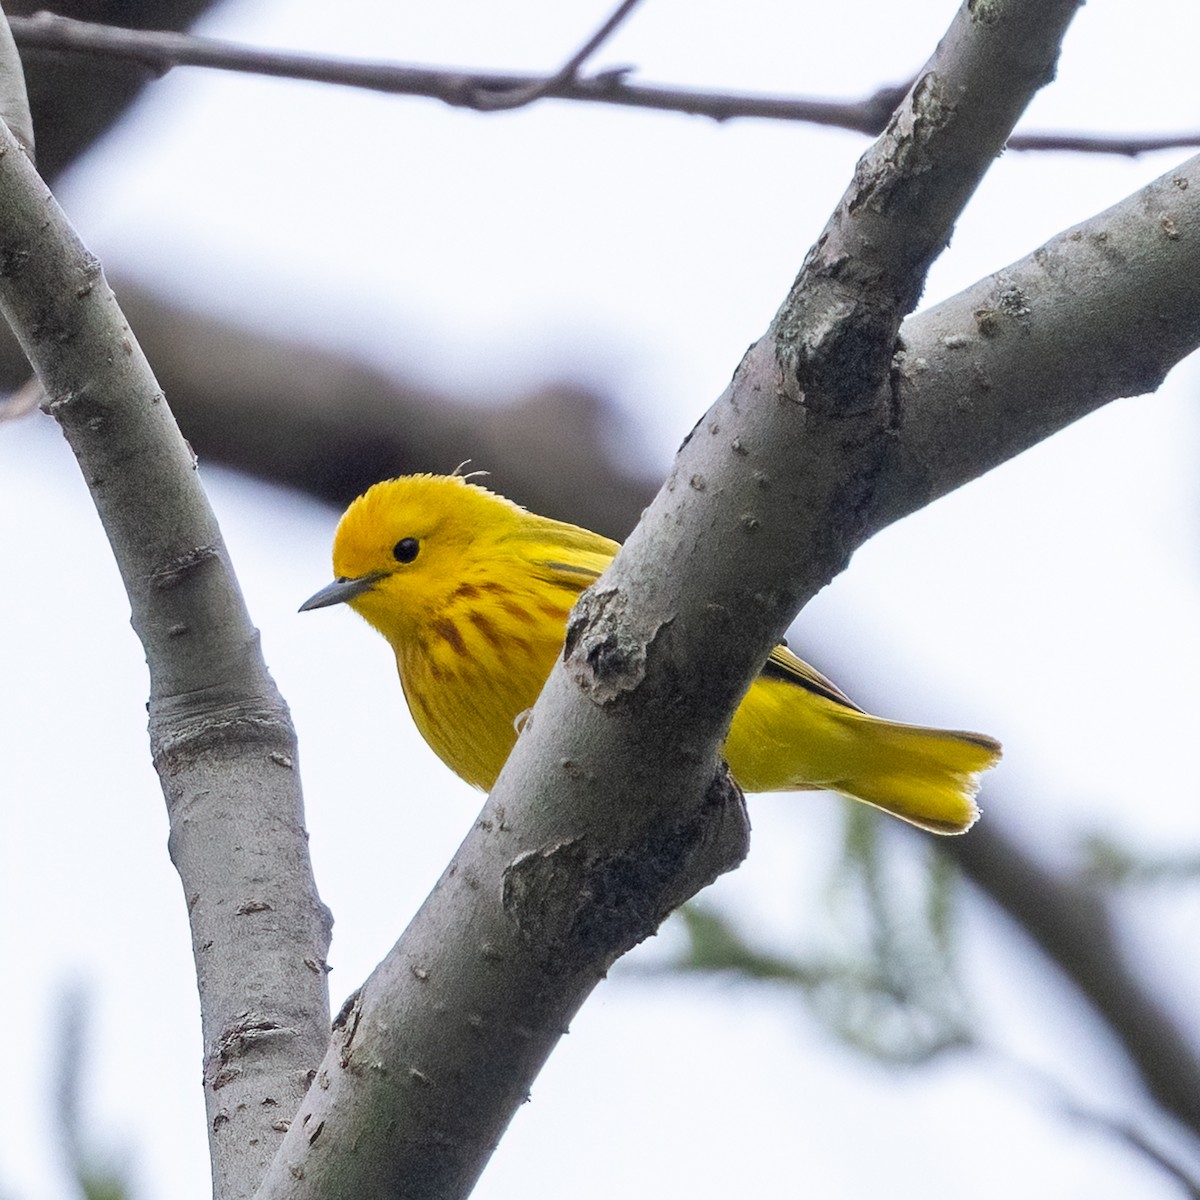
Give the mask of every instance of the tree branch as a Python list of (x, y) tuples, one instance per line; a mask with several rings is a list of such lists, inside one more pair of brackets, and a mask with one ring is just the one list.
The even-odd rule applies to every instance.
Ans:
[(1200, 156), (1196, 156), (1102, 213), (1056, 236), (1030, 255), (904, 323), (901, 333), (903, 344), (888, 390), (899, 412), (900, 431), (883, 466), (868, 522), (873, 533), (978, 475), (984, 462), (997, 465), (1111, 400), (1154, 391), (1171, 368), (1200, 344)]
[[(38, 166), (44, 179), (51, 181), (118, 118), (156, 74), (136, 59), (110, 57), (83, 62), (54, 51), (28, 47), (22, 53), (38, 145)], [(153, 27), (158, 30), (183, 29), (213, 5), (215, 0), (56, 0), (56, 9), (65, 17), (77, 16), (137, 30)], [(43, 0), (7, 0), (3, 7), (12, 24), (19, 24), (42, 6)]]
[[(41, 13), (32, 17), (13, 18), (10, 23), (19, 46), (128, 61), (160, 76), (176, 66), (195, 66), (328, 83), (393, 94), (424, 96), (455, 106), (481, 109), (512, 108), (544, 98), (684, 113), (723, 121), (744, 118), (805, 122), (877, 136), (908, 89), (908, 84), (886, 86), (857, 102), (716, 92), (628, 82), (631, 69), (608, 70), (583, 78), (575, 71), (548, 76), (424, 67), (263, 50), (224, 41), (175, 33), (123, 29)], [(1052, 150), (1130, 155), (1171, 148), (1200, 146), (1200, 130), (1175, 134), (1105, 135), (1070, 133), (1015, 134), (1008, 139), (1007, 149), (1041, 151)]]
[(465, 1195), (564, 1025), (614, 958), (653, 929), (666, 910), (736, 861), (743, 848), (743, 816), (724, 773), (712, 774), (732, 709), (797, 608), (826, 581), (861, 537), (874, 479), (893, 433), (892, 407), (875, 400), (890, 363), (899, 324), (962, 207), (1035, 90), (1049, 78), (1075, 0), (995, 0), (978, 18), (966, 4), (881, 141), (869, 152), (766, 337), (749, 351), (729, 388), (682, 448), (670, 478), (601, 582), (582, 598), (570, 622), (564, 651), (475, 827), (405, 935), (342, 1014), (329, 1052), (259, 1196), (451, 1197)]
[(997, 822), (990, 819), (968, 838), (948, 839), (939, 846), (975, 884), (1003, 908), (1075, 984), (1121, 1042), (1154, 1100), (1200, 1136), (1200, 1060), (1187, 1034), (1140, 979), (1117, 942), (1109, 909), (1102, 894), (1082, 880), (1068, 881), (1047, 869), (1009, 837)]
[(1147, 153), (1171, 149), (1188, 149), (1200, 145), (1200, 131), (1171, 134), (1087, 134), (1071, 132), (1051, 132), (1018, 134), (1009, 139), (1005, 149), (1013, 151), (1046, 151), (1113, 154), (1134, 157)]
[(48, 406), (77, 456), (116, 556), (150, 670), (150, 737), (171, 823), (170, 848), (187, 901), (203, 1015), (206, 1098), (217, 1195), (225, 1200), (250, 1195), (280, 1139), (282, 1123), (299, 1102), (328, 1039), (328, 1003), (324, 975), (330, 918), (318, 898), (310, 869), (291, 720), (264, 664), (216, 523), (196, 477), (193, 458), (95, 260), (84, 248), (5, 125), (0, 128), (0, 306), (43, 382)]

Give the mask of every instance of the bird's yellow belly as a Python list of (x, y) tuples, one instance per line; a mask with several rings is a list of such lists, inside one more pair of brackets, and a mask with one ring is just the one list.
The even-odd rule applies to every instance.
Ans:
[[(490, 790), (515, 743), (523, 715), (532, 708), (560, 648), (556, 646), (537, 654), (508, 654), (504, 670), (481, 670), (473, 654), (460, 655), (461, 662), (427, 653), (396, 658), (412, 716), (426, 742), (450, 768), (475, 787)], [(844, 775), (846, 757), (855, 739), (836, 714), (823, 711), (835, 707), (786, 683), (759, 679), (736, 712), (723, 752), (741, 787), (752, 792), (821, 786)]]
[[(740, 786), (747, 792), (828, 788), (882, 808), (931, 831), (956, 833), (970, 826), (977, 813), (973, 800), (980, 772), (996, 763), (1000, 747), (981, 735), (915, 727), (882, 720), (787, 681), (761, 675), (736, 711), (722, 752)], [(517, 738), (519, 719), (532, 708), (561, 647), (557, 643), (532, 646), (527, 640), (505, 645), (484, 671), (468, 645), (458, 650), (458, 639), (451, 638), (448, 651), (397, 656), (402, 682), (415, 722), (428, 743), (449, 767), (474, 786), (490, 791)]]

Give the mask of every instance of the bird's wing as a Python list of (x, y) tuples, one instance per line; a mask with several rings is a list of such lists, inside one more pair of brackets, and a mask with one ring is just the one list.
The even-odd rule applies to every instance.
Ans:
[(763, 667), (761, 675), (791, 683), (817, 695), (858, 712), (864, 711), (847, 697), (835, 684), (814, 668), (794, 655), (784, 645), (778, 645), (771, 653)]
[(528, 522), (519, 535), (526, 543), (525, 556), (543, 581), (559, 588), (578, 594), (592, 584), (607, 567), (619, 547), (617, 543), (585, 529), (544, 518)]
[(580, 592), (592, 584), (599, 576), (602, 569), (578, 563), (570, 563), (547, 559), (538, 561), (536, 565), (544, 574), (546, 581), (568, 589)]

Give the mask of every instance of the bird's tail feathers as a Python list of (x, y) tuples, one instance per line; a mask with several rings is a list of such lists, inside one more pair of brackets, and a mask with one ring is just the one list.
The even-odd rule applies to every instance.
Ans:
[(850, 720), (870, 722), (869, 736), (862, 737), (853, 777), (829, 783), (831, 789), (877, 807), (926, 830), (941, 834), (959, 834), (970, 828), (980, 814), (975, 801), (982, 772), (995, 765), (1001, 755), (1000, 745), (985, 735), (968, 732), (941, 730), (890, 722), (860, 714), (846, 714)]

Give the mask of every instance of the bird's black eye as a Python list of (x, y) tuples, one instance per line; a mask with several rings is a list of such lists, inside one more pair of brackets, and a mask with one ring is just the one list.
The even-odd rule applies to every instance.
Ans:
[(393, 548), (393, 554), (396, 560), (403, 564), (411, 563), (416, 558), (420, 548), (419, 542), (416, 538), (406, 537), (397, 542)]

